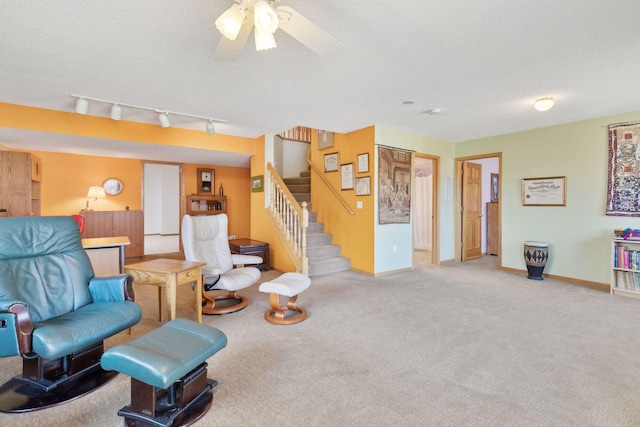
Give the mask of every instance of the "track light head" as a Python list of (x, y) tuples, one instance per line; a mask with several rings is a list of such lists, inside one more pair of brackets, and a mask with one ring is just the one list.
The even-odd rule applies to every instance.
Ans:
[(160, 113), (158, 117), (162, 128), (166, 128), (170, 127), (170, 123), (168, 115), (166, 113), (162, 112), (163, 113)]
[(86, 99), (82, 98), (78, 98), (76, 102), (76, 112), (79, 114), (86, 115), (88, 112), (88, 102)]
[(121, 106), (117, 104), (113, 104), (110, 115), (111, 119), (117, 121), (121, 120), (122, 112)]
[(214, 125), (212, 121), (209, 121), (206, 125), (206, 129), (207, 133), (211, 136), (215, 135), (215, 129)]

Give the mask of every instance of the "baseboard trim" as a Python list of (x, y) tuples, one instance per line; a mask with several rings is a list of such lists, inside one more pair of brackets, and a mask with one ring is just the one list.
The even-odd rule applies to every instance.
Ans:
[[(587, 287), (608, 293), (610, 292), (610, 285), (605, 283), (590, 281), (568, 277), (550, 274), (543, 274), (543, 277), (560, 281), (580, 286)], [(527, 276), (528, 272), (524, 270), (500, 266), (499, 269), (508, 272)]]

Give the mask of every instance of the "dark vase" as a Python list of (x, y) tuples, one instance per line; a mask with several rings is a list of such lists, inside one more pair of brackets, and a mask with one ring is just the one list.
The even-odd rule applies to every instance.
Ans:
[(528, 273), (528, 278), (534, 280), (543, 280), (543, 273), (548, 257), (548, 243), (540, 242), (528, 241), (524, 243), (524, 257)]

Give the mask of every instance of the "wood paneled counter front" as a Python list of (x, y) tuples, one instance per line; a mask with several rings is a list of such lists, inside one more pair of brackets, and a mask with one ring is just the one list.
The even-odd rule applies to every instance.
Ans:
[(83, 238), (100, 238), (122, 236), (126, 236), (130, 241), (130, 245), (125, 248), (125, 256), (127, 260), (138, 259), (144, 255), (144, 220), (143, 211), (139, 210), (107, 211), (88, 211), (84, 210), (79, 212), (85, 219), (85, 230), (83, 234)]

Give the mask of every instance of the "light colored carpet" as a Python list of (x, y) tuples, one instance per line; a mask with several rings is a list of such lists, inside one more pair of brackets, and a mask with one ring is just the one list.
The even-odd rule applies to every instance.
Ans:
[[(308, 309), (309, 317), (298, 325), (280, 326), (267, 323), (263, 318), (269, 298), (253, 287), (245, 292), (251, 302), (244, 311), (222, 316), (205, 316), (205, 322), (222, 330), (228, 337), (228, 346), (209, 359), (209, 377), (220, 381), (211, 410), (197, 425), (214, 426), (640, 426), (640, 327), (640, 301), (552, 280), (532, 281), (523, 276), (496, 270), (494, 256), (475, 261), (419, 268), (412, 271), (376, 278), (350, 272), (312, 279), (312, 286), (299, 297), (299, 305)], [(52, 409), (25, 414), (0, 414), (0, 425), (59, 426), (122, 426), (122, 419), (115, 412), (129, 402), (129, 379), (120, 374), (115, 380), (88, 396)], [(134, 328), (134, 337), (158, 326), (155, 289), (141, 286), (136, 297), (143, 306), (144, 320)], [(21, 366), (19, 358), (0, 359), (0, 382), (19, 373)], [(179, 298), (179, 317), (195, 318), (189, 306), (193, 293), (185, 286)], [(124, 332), (106, 342), (108, 347), (131, 338)], [(274, 271), (263, 274), (263, 281), (279, 275)]]

